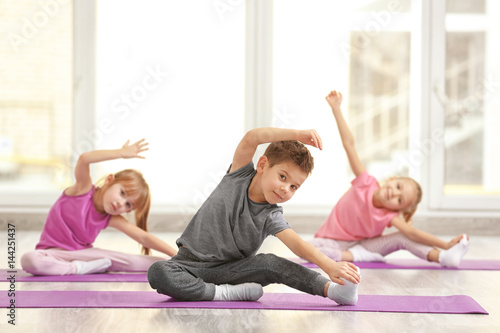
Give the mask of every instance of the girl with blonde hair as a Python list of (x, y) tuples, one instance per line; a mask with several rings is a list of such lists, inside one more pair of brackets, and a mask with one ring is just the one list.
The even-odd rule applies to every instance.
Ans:
[[(130, 169), (123, 170), (115, 174), (109, 174), (97, 185), (93, 185), (90, 173), (90, 164), (121, 158), (145, 158), (139, 154), (147, 150), (148, 143), (143, 139), (130, 145), (128, 140), (120, 149), (108, 150), (99, 150), (83, 153), (79, 158), (75, 167), (75, 183), (64, 191), (49, 211), (40, 240), (36, 246), (36, 250), (28, 252), (21, 257), (21, 265), (24, 270), (35, 275), (54, 275), (89, 274), (110, 271), (120, 271), (125, 272), (146, 271), (156, 261), (168, 259), (177, 253), (175, 249), (148, 232), (147, 223), (151, 201), (150, 188), (139, 171)], [(99, 233), (107, 227), (112, 227), (124, 233), (142, 245), (142, 256), (95, 248), (92, 245)], [(136, 225), (129, 222), (122, 214), (134, 211)], [(168, 255), (166, 258), (151, 256), (150, 248)]]
[[(422, 197), (422, 191), (420, 186), (414, 179), (406, 177), (394, 177), (387, 180), (384, 184), (380, 185), (376, 179), (368, 173), (358, 157), (353, 136), (343, 117), (340, 105), (342, 101), (342, 94), (336, 91), (331, 91), (326, 97), (337, 123), (338, 130), (352, 170), (356, 178), (351, 182), (352, 186), (340, 199), (334, 207), (330, 215), (316, 233), (314, 239), (310, 242), (322, 252), (335, 261), (341, 260), (358, 262), (367, 261), (384, 261), (384, 256), (401, 249), (405, 249), (420, 258), (433, 262), (437, 262), (446, 267), (457, 267), (468, 249), (468, 237), (464, 234), (458, 236), (447, 242), (414, 227), (411, 223), (411, 219)], [(396, 228), (398, 232), (382, 236), (384, 229), (391, 226)]]

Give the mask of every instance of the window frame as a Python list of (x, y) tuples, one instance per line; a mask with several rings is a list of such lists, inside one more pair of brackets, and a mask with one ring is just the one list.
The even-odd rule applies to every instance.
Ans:
[(423, 116), (428, 120), (423, 127), (426, 140), (429, 144), (430, 155), (423, 172), (426, 176), (427, 180), (428, 205), (428, 210), (467, 211), (473, 211), (477, 212), (488, 211), (496, 213), (500, 213), (500, 195), (452, 195), (444, 193), (445, 179), (445, 154), (444, 131), (444, 119), (445, 113), (444, 106), (439, 100), (436, 92), (445, 91), (445, 80), (446, 70), (445, 66), (446, 30), (445, 22), (446, 16), (446, 0), (428, 1), (424, 3), (430, 20), (428, 23), (432, 30), (426, 31), (429, 37), (426, 43), (428, 47), (427, 70), (428, 76), (422, 80), (427, 88), (421, 87), (425, 95), (424, 100), (429, 107), (421, 109)]

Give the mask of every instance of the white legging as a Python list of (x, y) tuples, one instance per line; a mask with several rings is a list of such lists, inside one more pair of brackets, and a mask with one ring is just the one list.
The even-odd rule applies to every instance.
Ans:
[(315, 238), (309, 242), (316, 247), (323, 253), (334, 261), (341, 261), (341, 253), (358, 244), (362, 246), (368, 251), (378, 253), (384, 256), (401, 249), (407, 250), (416, 256), (423, 259), (427, 260), (427, 254), (434, 248), (423, 244), (412, 241), (399, 232), (396, 232), (391, 234), (366, 239), (359, 241), (344, 241), (322, 238)]
[(52, 249), (36, 250), (25, 253), (21, 258), (21, 266), (25, 271), (35, 275), (67, 275), (76, 273), (76, 264), (71, 261), (75, 260), (84, 261), (89, 261), (106, 258), (111, 259), (112, 265), (106, 270), (110, 271), (133, 272), (146, 272), (153, 263), (162, 260), (171, 259), (167, 256), (163, 257), (165, 258), (146, 255), (136, 255), (95, 248), (89, 248), (80, 250), (70, 251), (57, 248), (50, 248)]

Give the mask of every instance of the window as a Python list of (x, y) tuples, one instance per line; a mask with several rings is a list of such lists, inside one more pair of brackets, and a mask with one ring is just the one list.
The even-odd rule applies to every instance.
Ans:
[(137, 159), (109, 161), (95, 166), (96, 175), (101, 176), (127, 168), (136, 168), (142, 171), (151, 188), (154, 207), (172, 207), (190, 210), (198, 207), (213, 190), (230, 165), (235, 148), (244, 133), (244, 50), (245, 6), (218, 7), (208, 1), (167, 1), (159, 0), (137, 1), (98, 1), (97, 64), (97, 124), (104, 124), (96, 141), (97, 148), (119, 148), (128, 139), (135, 141), (145, 137), (150, 144), (150, 150), (144, 154), (146, 161)]
[(497, 23), (498, 4), (493, 1), (440, 1), (435, 4), (433, 10), (438, 14), (436, 20), (442, 19), (443, 24), (436, 24), (432, 50), (436, 60), (445, 64), (442, 69), (436, 68), (432, 70), (434, 86), (433, 127), (442, 128), (441, 138), (437, 143), (438, 150), (433, 162), (435, 174), (431, 174), (434, 196), (431, 204), (436, 208), (445, 208), (494, 209), (499, 207), (500, 178), (495, 171), (500, 165), (498, 154), (500, 138), (497, 128), (500, 121), (497, 110), (499, 105), (498, 59), (500, 52), (497, 41), (500, 36), (500, 29)]
[(37, 1), (20, 0), (2, 4), (2, 20), (0, 20), (0, 32), (3, 37), (0, 44), (0, 52), (2, 56), (0, 63), (0, 140), (0, 189), (2, 205), (11, 205), (34, 206), (51, 202), (71, 180), (72, 124), (73, 78), (72, 74), (73, 58), (73, 15), (72, 2), (64, 1), (41, 2)]
[(311, 178), (304, 185), (293, 200), (296, 205), (311, 205), (331, 207), (348, 188), (353, 175), (346, 167), (347, 161), (331, 111), (325, 100), (326, 94), (331, 90), (340, 90), (344, 97), (342, 108), (350, 128), (355, 136), (359, 155), (368, 170), (381, 180), (391, 175), (405, 175), (409, 173), (408, 164), (400, 162), (409, 154), (410, 91), (419, 87), (412, 87), (412, 76), (419, 77), (412, 70), (412, 62), (421, 59), (413, 59), (411, 51), (412, 34), (421, 27), (410, 1), (351, 1), (340, 6), (334, 1), (274, 0), (274, 55), (273, 59), (274, 126), (317, 129), (323, 140), (324, 151), (310, 148), (315, 158), (315, 169)]

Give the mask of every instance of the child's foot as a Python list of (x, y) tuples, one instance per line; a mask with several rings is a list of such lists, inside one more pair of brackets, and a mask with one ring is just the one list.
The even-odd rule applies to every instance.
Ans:
[(263, 296), (263, 289), (261, 285), (256, 283), (242, 283), (244, 284), (234, 285), (224, 284), (215, 286), (216, 289), (214, 299), (216, 301), (256, 301)]
[(87, 274), (100, 273), (106, 271), (112, 264), (111, 260), (107, 258), (102, 258), (104, 259), (99, 259), (91, 261), (77, 261), (79, 260), (72, 261), (76, 266), (76, 274), (83, 275), (83, 274)]
[(381, 254), (373, 252), (371, 252), (367, 250), (362, 246), (358, 244), (347, 250), (350, 251), (353, 257), (353, 262), (371, 262), (378, 261), (385, 262), (385, 258)]
[(464, 235), (458, 244), (447, 250), (441, 251), (439, 255), (439, 262), (441, 266), (448, 267), (458, 267), (463, 257), (466, 253), (468, 249), (469, 243), (465, 235)]
[[(331, 282), (328, 288), (327, 294), (329, 298), (333, 300), (340, 305), (355, 305), (358, 300), (358, 285), (359, 285), (341, 278), (341, 279), (345, 281), (345, 285), (341, 285)], [(358, 269), (358, 273), (360, 273), (359, 268)]]

